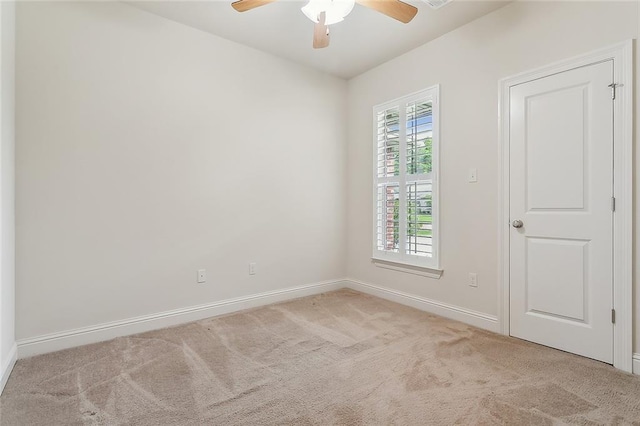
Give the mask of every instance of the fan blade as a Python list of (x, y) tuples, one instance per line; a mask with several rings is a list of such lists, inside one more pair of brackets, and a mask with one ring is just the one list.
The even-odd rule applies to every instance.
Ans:
[(357, 3), (363, 6), (377, 11), (406, 24), (414, 18), (418, 11), (416, 7), (398, 0), (356, 0)]
[(326, 17), (326, 12), (323, 12), (319, 15), (318, 20), (319, 22), (315, 24), (314, 28), (313, 43), (313, 48), (318, 49), (328, 47), (330, 39), (328, 26), (325, 25)]
[(234, 9), (239, 12), (243, 12), (265, 5), (276, 0), (237, 0), (231, 4)]

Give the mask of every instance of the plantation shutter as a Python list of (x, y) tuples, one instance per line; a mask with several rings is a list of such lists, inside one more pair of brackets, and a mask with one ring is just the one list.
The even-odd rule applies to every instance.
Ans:
[(437, 88), (433, 88), (374, 108), (374, 141), (375, 145), (374, 186), (375, 207), (374, 212), (374, 258), (437, 268), (437, 216), (436, 183), (437, 121), (433, 119), (437, 114)]

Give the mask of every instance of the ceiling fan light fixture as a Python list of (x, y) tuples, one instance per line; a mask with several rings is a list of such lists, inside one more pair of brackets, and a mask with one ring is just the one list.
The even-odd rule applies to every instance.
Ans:
[(353, 9), (355, 4), (355, 0), (310, 0), (308, 4), (301, 8), (302, 12), (314, 23), (318, 23), (318, 18), (322, 12), (326, 13), (325, 25), (331, 25), (342, 21)]

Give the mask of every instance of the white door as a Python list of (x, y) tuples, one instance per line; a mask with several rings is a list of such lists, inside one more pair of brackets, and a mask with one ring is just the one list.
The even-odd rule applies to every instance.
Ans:
[(612, 207), (613, 179), (613, 103), (610, 85), (613, 81), (613, 61), (609, 60), (552, 75), (515, 86), (510, 89), (510, 249), (510, 335), (609, 363), (613, 362), (612, 294), (613, 290), (612, 255), (613, 216)]

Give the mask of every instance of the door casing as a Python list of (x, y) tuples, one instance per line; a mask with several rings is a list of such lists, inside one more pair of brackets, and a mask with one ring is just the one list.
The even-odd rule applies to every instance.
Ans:
[(614, 367), (632, 373), (633, 359), (632, 285), (633, 251), (633, 70), (633, 39), (589, 53), (499, 80), (499, 121), (500, 159), (499, 217), (498, 326), (502, 334), (509, 335), (510, 313), (509, 305), (510, 295), (510, 250), (509, 231), (510, 227), (509, 196), (510, 185), (509, 154), (509, 111), (510, 87), (558, 73), (608, 60), (614, 60), (615, 99), (614, 106), (614, 186), (615, 210), (613, 222), (613, 301), (616, 314), (616, 320), (614, 325), (613, 362)]

